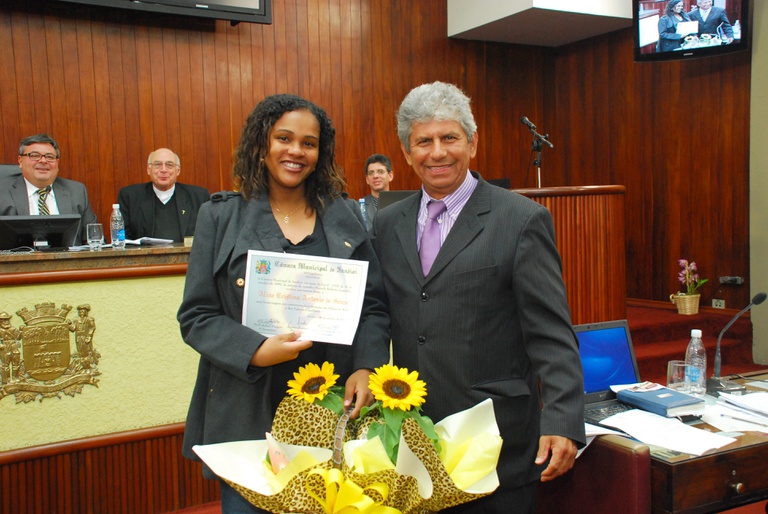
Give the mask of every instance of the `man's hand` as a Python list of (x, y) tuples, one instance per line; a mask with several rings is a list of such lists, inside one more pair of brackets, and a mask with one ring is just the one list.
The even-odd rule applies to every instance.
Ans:
[(575, 443), (570, 439), (560, 436), (552, 436), (542, 435), (539, 440), (539, 447), (535, 463), (538, 465), (544, 464), (551, 453), (551, 459), (549, 464), (545, 470), (541, 473), (541, 481), (544, 482), (550, 481), (569, 471), (573, 467), (577, 451)]
[(350, 415), (350, 419), (356, 419), (362, 407), (373, 403), (374, 398), (369, 388), (369, 377), (372, 371), (368, 369), (360, 369), (353, 373), (346, 381), (345, 388), (344, 407), (345, 411), (354, 403), (354, 408)]
[(307, 340), (299, 340), (301, 333), (296, 331), (267, 338), (256, 351), (251, 360), (252, 365), (260, 367), (265, 367), (293, 360), (297, 358), (300, 352), (311, 347), (314, 342)]

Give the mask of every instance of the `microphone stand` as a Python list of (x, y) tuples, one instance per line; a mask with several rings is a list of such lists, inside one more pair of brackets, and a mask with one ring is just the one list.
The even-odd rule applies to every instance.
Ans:
[(717, 398), (721, 392), (735, 394), (743, 394), (747, 391), (745, 386), (721, 377), (721, 339), (724, 334), (742, 314), (749, 310), (752, 306), (761, 304), (766, 298), (766, 293), (762, 292), (754, 296), (749, 304), (732, 318), (721, 331), (718, 337), (714, 362), (713, 376), (707, 379), (706, 389), (708, 394)]
[(543, 143), (547, 144), (550, 148), (554, 148), (552, 144), (549, 140), (549, 135), (541, 135), (533, 128), (529, 128), (534, 137), (532, 144), (532, 149), (536, 152), (537, 156), (533, 163), (537, 168), (537, 184), (538, 188), (541, 188), (541, 159)]

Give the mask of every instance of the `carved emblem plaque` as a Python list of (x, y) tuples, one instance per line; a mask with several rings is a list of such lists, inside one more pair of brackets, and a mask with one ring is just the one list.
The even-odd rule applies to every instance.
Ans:
[[(96, 327), (94, 318), (90, 316), (91, 305), (85, 304), (77, 306), (77, 319), (67, 319), (72, 307), (65, 304), (58, 307), (51, 301), (35, 305), (34, 310), (23, 308), (16, 312), (23, 322), (21, 326), (13, 327), (10, 314), (0, 311), (0, 399), (13, 394), (17, 403), (22, 402), (26, 403), (52, 397), (61, 397), (61, 393), (73, 396), (80, 393), (85, 384), (97, 386), (100, 373), (97, 366), (101, 356), (94, 347), (93, 338)], [(74, 338), (74, 352), (72, 343)]]

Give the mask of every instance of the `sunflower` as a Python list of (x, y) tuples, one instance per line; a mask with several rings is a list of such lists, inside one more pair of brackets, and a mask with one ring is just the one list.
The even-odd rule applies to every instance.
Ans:
[(407, 369), (387, 364), (375, 369), (375, 373), (370, 376), (369, 387), (376, 400), (381, 401), (384, 408), (397, 409), (408, 411), (413, 407), (419, 407), (425, 402), (426, 390), (426, 383), (418, 378), (418, 371), (413, 371), (409, 373)]
[(328, 393), (330, 389), (336, 382), (340, 375), (334, 374), (334, 366), (332, 363), (324, 362), (321, 367), (313, 363), (308, 363), (293, 374), (295, 380), (289, 380), (288, 383), (289, 388), (287, 392), (289, 395), (297, 399), (304, 399), (308, 402), (313, 404), (315, 400), (322, 400)]

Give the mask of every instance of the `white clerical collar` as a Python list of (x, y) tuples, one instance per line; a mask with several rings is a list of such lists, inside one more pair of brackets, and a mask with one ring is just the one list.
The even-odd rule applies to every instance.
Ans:
[(173, 195), (175, 191), (175, 183), (171, 188), (165, 191), (158, 190), (153, 184), (153, 189), (157, 197), (163, 204), (167, 204)]

